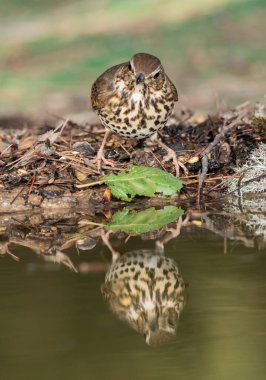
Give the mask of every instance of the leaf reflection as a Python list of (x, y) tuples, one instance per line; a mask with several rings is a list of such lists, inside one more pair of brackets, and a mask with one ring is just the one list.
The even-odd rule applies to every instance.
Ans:
[(126, 207), (122, 210), (115, 213), (111, 221), (105, 228), (114, 232), (121, 231), (133, 235), (137, 235), (160, 229), (162, 227), (169, 223), (173, 222), (183, 214), (184, 210), (181, 209), (174, 206), (166, 206), (159, 210), (158, 210), (153, 207), (145, 210), (139, 211), (133, 211), (130, 207)]

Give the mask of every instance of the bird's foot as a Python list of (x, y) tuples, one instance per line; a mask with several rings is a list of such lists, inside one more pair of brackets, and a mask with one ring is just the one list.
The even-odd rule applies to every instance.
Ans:
[(188, 172), (188, 171), (186, 167), (182, 162), (178, 160), (176, 154), (174, 150), (170, 148), (165, 144), (155, 135), (153, 137), (153, 141), (154, 141), (163, 149), (167, 152), (167, 155), (164, 157), (162, 162), (164, 163), (171, 160), (173, 161), (173, 164), (175, 168), (176, 176), (178, 177), (180, 172), (180, 168), (182, 168), (186, 175)]
[(111, 232), (111, 231), (106, 232), (103, 228), (101, 231), (101, 237), (104, 244), (108, 247), (112, 254), (112, 261), (114, 262), (120, 257), (120, 253), (113, 248), (111, 244), (109, 239)]
[(186, 174), (188, 171), (186, 167), (182, 162), (177, 159), (175, 151), (168, 147), (164, 149), (167, 151), (167, 155), (163, 158), (163, 163), (167, 162), (172, 160), (175, 168), (176, 176), (179, 177), (180, 171), (180, 166)]
[(103, 163), (107, 166), (114, 167), (115, 163), (113, 160), (107, 159), (106, 159), (102, 150), (100, 149), (98, 152), (96, 157), (92, 159), (92, 162), (96, 164), (97, 165), (97, 169), (99, 173), (102, 171), (102, 163)]
[(91, 161), (94, 163), (96, 163), (98, 172), (101, 173), (102, 163), (102, 162), (107, 166), (109, 166), (114, 167), (115, 163), (114, 161), (106, 159), (104, 155), (104, 147), (106, 143), (108, 137), (110, 133), (110, 131), (108, 130), (106, 130), (102, 143), (95, 158)]

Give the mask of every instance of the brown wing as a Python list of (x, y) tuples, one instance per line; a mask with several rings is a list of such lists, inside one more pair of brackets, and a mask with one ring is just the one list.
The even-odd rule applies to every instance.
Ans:
[(119, 71), (121, 67), (125, 65), (125, 63), (121, 63), (123, 64), (116, 65), (112, 67), (105, 71), (102, 75), (98, 77), (94, 83), (93, 83), (91, 91), (91, 100), (92, 108), (95, 110), (100, 110), (106, 104), (106, 100), (110, 94), (113, 90), (113, 87), (114, 79), (118, 71)]
[(176, 101), (177, 103), (178, 99), (178, 95), (177, 90), (175, 86), (169, 78), (167, 75), (167, 78), (170, 84), (171, 90), (173, 94), (174, 101)]

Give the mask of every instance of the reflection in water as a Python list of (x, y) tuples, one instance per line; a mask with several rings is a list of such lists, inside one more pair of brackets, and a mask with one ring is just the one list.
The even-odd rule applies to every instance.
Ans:
[[(101, 243), (103, 229), (94, 225), (81, 223), (85, 219), (106, 224), (105, 218), (75, 211), (69, 214), (62, 210), (61, 214), (48, 215), (47, 213), (6, 215), (0, 216), (0, 295), (1, 305), (0, 322), (2, 327), (0, 348), (1, 366), (1, 379), (24, 379), (34, 378), (55, 380), (59, 378), (84, 380), (88, 378), (106, 380), (143, 379), (176, 379), (177, 375), (184, 380), (203, 378), (207, 380), (222, 379), (263, 380), (265, 376), (265, 320), (266, 266), (265, 245), (265, 208), (261, 202), (262, 207), (243, 208), (230, 211), (212, 210), (203, 212), (189, 210), (187, 220), (181, 220), (155, 232), (146, 233), (128, 241), (126, 233), (115, 234), (111, 240), (115, 248), (130, 252), (121, 255), (112, 250), (113, 262), (108, 271), (108, 263), (100, 256), (106, 254), (106, 248)], [(153, 350), (146, 346), (141, 336), (133, 331), (146, 335), (147, 344), (164, 343), (173, 337), (185, 300), (184, 283), (173, 260), (168, 257), (175, 257), (181, 272), (190, 283), (190, 298), (175, 342)], [(107, 271), (106, 283), (102, 286), (104, 295), (111, 309), (117, 316), (130, 324), (131, 328), (113, 318), (98, 293)], [(135, 283), (134, 277), (138, 271), (146, 281)], [(115, 274), (123, 269), (121, 280), (114, 285)], [(168, 279), (161, 281), (160, 277), (165, 276), (164, 270), (168, 271)], [(166, 258), (162, 253), (164, 246), (172, 239), (171, 243), (166, 246)], [(223, 256), (223, 244), (229, 254)], [(73, 273), (74, 268), (83, 275)], [(176, 280), (180, 283), (174, 291)], [(145, 272), (141, 262), (148, 268)], [(13, 260), (16, 255), (21, 261)], [(156, 250), (152, 245), (156, 240)]]
[(105, 283), (102, 287), (102, 292), (111, 309), (119, 318), (128, 322), (130, 326), (145, 337), (147, 344), (152, 345), (162, 344), (172, 339), (175, 335), (178, 320), (185, 304), (185, 284), (173, 259), (165, 257), (163, 253), (159, 253), (158, 250), (139, 250), (128, 252), (122, 255), (113, 255), (113, 262), (106, 275)]
[[(179, 236), (182, 226), (184, 233), (194, 231), (197, 227), (206, 229), (216, 234), (224, 237), (224, 253), (230, 252), (229, 239), (234, 243), (239, 241), (247, 247), (257, 247), (261, 250), (265, 245), (265, 201), (258, 200), (253, 204), (249, 199), (247, 203), (238, 204), (231, 203), (230, 209), (223, 211), (188, 212), (183, 221), (181, 217), (177, 221), (160, 228), (156, 231), (141, 233), (140, 238), (144, 240), (149, 239), (156, 240), (156, 248), (152, 250), (139, 249), (121, 255), (113, 250), (107, 237), (111, 232), (104, 232), (103, 224), (107, 224), (104, 217), (90, 215), (89, 220), (82, 212), (73, 212), (69, 215), (65, 214), (52, 215), (43, 213), (34, 215), (25, 214), (11, 215), (5, 215), (0, 221), (0, 255), (9, 255), (17, 261), (21, 258), (11, 251), (17, 247), (28, 247), (42, 257), (45, 262), (63, 265), (76, 272), (86, 273), (102, 271), (106, 269), (106, 265), (99, 261), (92, 262), (73, 254), (71, 258), (63, 251), (75, 245), (77, 252), (92, 250), (101, 238), (112, 252), (113, 262), (106, 275), (106, 280), (102, 288), (103, 295), (113, 313), (121, 319), (127, 321), (132, 328), (144, 336), (148, 345), (156, 345), (167, 341), (174, 337), (180, 315), (185, 303), (185, 284), (174, 261), (164, 256), (164, 245), (170, 240)], [(135, 218), (134, 223), (140, 219), (144, 224), (143, 219), (144, 211), (128, 215)], [(128, 234), (120, 233), (115, 236), (124, 239)], [(155, 209), (149, 208), (148, 212), (156, 213)], [(31, 265), (29, 270), (33, 271), (36, 265)]]
[(231, 197), (229, 204), (224, 206), (224, 208), (230, 215), (231, 224), (241, 226), (241, 229), (245, 231), (245, 238), (249, 245), (247, 246), (256, 246), (260, 249), (263, 249), (266, 245), (266, 198), (262, 196), (254, 196), (247, 198), (248, 197), (241, 198)]
[[(0, 256), (8, 255), (17, 261), (22, 258), (13, 253), (20, 247), (27, 247), (36, 253), (45, 261), (64, 265), (75, 271), (80, 270), (64, 251), (74, 246), (77, 252), (92, 250), (102, 238), (103, 225), (109, 222), (104, 215), (85, 212), (78, 210), (63, 210), (49, 211), (41, 210), (37, 213), (21, 213), (0, 215)], [(232, 240), (232, 250), (236, 241), (248, 247), (256, 247), (262, 250), (266, 244), (266, 204), (264, 198), (260, 197), (253, 200), (249, 199), (241, 203), (232, 201), (224, 207), (224, 211), (218, 210), (207, 210), (203, 212), (191, 209), (186, 213), (186, 217), (182, 223), (183, 233), (190, 233), (194, 228), (205, 229), (225, 238), (224, 253), (229, 249), (228, 242)], [(142, 240), (157, 239), (157, 244), (163, 245), (173, 238), (178, 236), (180, 232), (180, 225), (173, 227), (175, 223), (171, 223), (155, 231), (138, 234)], [(115, 235), (118, 239), (128, 236), (126, 232)], [(139, 215), (144, 215), (143, 210)], [(161, 211), (156, 210), (162, 215)], [(137, 212), (135, 216), (137, 220)]]

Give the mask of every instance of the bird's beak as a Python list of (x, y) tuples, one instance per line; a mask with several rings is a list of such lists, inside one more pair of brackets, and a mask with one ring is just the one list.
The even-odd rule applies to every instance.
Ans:
[(149, 328), (150, 331), (154, 333), (158, 330), (158, 324), (157, 319), (155, 315), (151, 315), (148, 320)]
[(137, 85), (144, 81), (145, 77), (142, 73), (140, 73), (136, 75), (136, 83)]
[(152, 333), (155, 333), (157, 330), (157, 325), (155, 321), (152, 321), (149, 326)]

